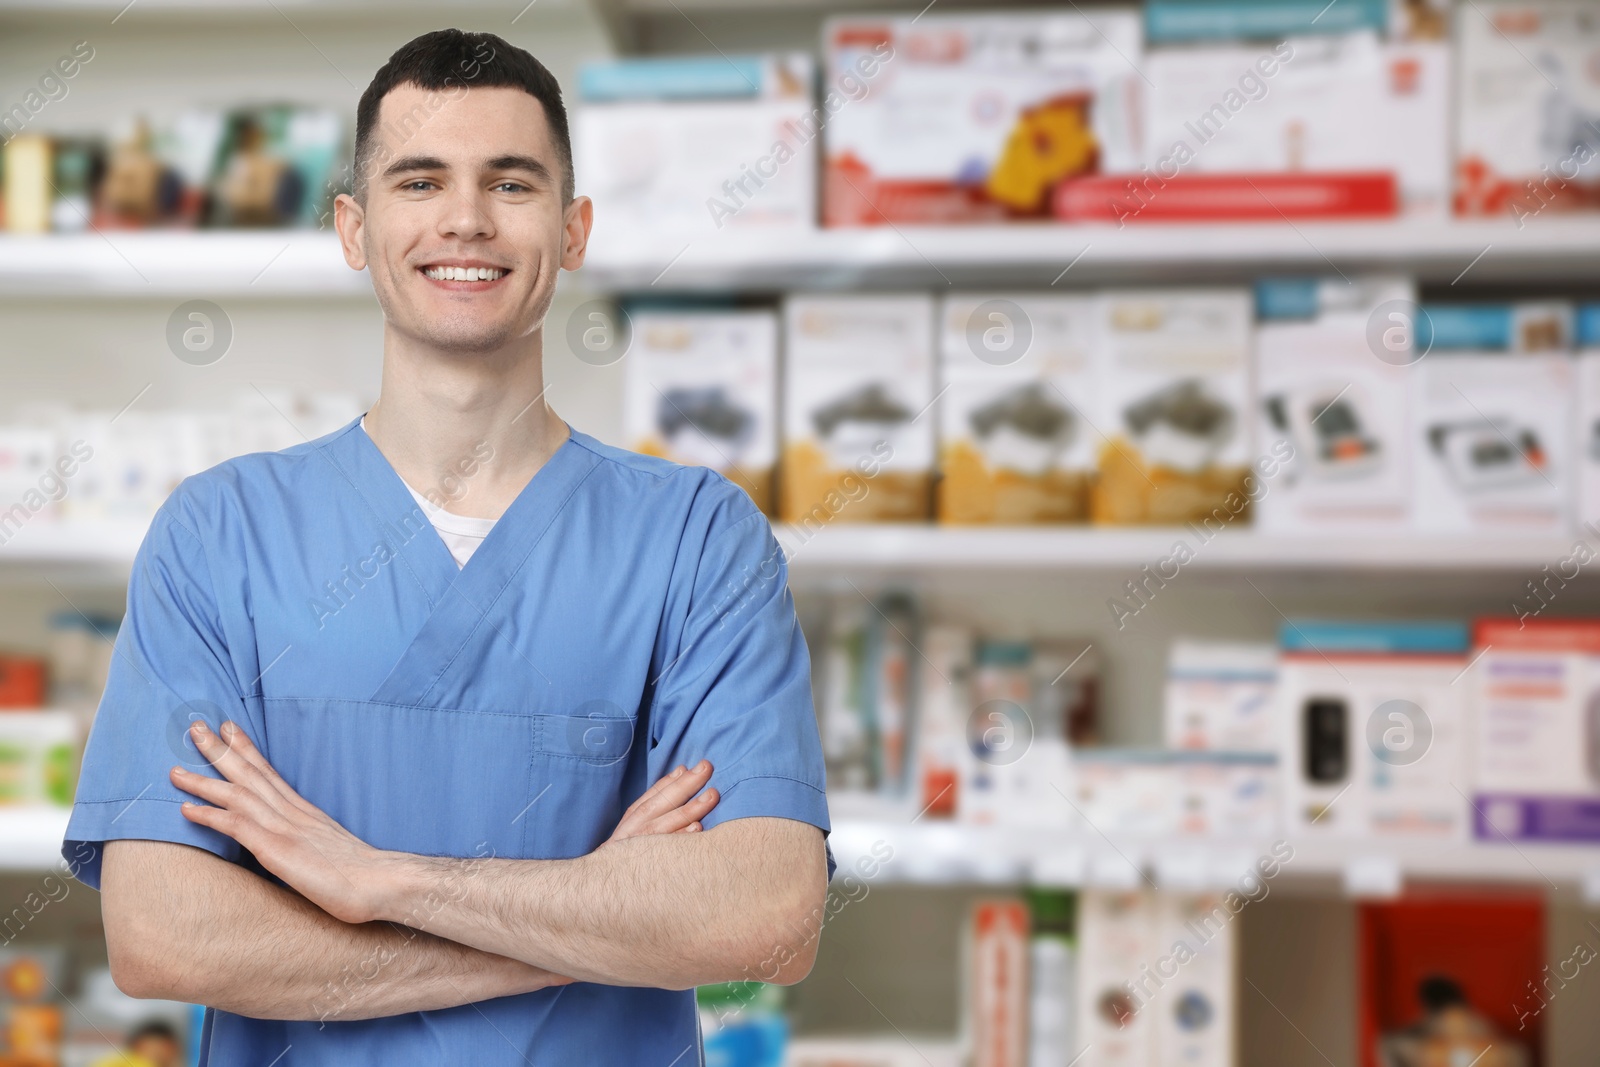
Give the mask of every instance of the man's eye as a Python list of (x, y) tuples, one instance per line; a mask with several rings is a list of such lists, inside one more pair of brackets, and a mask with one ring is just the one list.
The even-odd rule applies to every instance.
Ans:
[(520, 183), (509, 181), (499, 183), (493, 188), (500, 191), (519, 192), (523, 192), (528, 191), (528, 187)]
[(424, 191), (435, 186), (433, 182), (425, 180), (416, 180), (408, 183), (403, 187), (408, 191)]

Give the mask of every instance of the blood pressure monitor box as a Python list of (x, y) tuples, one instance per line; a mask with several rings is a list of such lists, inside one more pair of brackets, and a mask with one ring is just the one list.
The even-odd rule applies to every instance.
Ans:
[(1468, 804), (1458, 785), (1468, 780), (1468, 686), (1455, 684), (1469, 667), (1467, 627), (1457, 623), (1398, 622), (1372, 623), (1293, 620), (1282, 626), (1279, 713), (1285, 725), (1282, 758), (1288, 832), (1310, 836), (1464, 839), (1468, 832)]
[(943, 372), (939, 402), (940, 466), (937, 517), (944, 523), (1009, 523), (1085, 521), (1098, 441), (1086, 417), (1095, 410), (1093, 357), (1094, 305), (1092, 297), (961, 294), (947, 296), (941, 304), (940, 365)]
[(797, 295), (784, 304), (785, 353), (780, 498), (781, 518), (809, 530), (835, 521), (924, 520), (930, 515), (935, 445), (935, 419), (928, 410), (934, 399), (933, 340), (934, 306), (931, 297), (919, 294), (886, 296)]
[(1258, 501), (1256, 522), (1271, 532), (1326, 534), (1347, 531), (1399, 532), (1410, 528), (1413, 502), (1411, 403), (1417, 372), (1413, 366), (1416, 292), (1409, 278), (1357, 277), (1353, 279), (1272, 279), (1257, 284), (1256, 368), (1261, 439), (1291, 458)]
[(1600, 72), (1594, 57), (1600, 46), (1600, 9), (1589, 3), (1537, 3), (1476, 0), (1457, 19), (1460, 74), (1458, 81), (1455, 210), (1458, 215), (1512, 217), (1521, 225), (1540, 214), (1600, 208)]
[(1097, 379), (1099, 387), (1098, 479), (1091, 495), (1091, 517), (1101, 523), (1209, 523), (1211, 527), (1248, 523), (1252, 503), (1247, 478), (1255, 460), (1251, 344), (1253, 309), (1248, 289), (1109, 290), (1098, 297)]
[(1573, 450), (1573, 464), (1577, 474), (1576, 491), (1577, 523), (1584, 528), (1600, 522), (1600, 304), (1586, 304), (1579, 309), (1577, 316), (1578, 356), (1576, 363), (1576, 402)]
[(847, 87), (862, 62), (876, 57), (882, 66), (827, 117), (824, 216), (828, 226), (969, 222), (1047, 215), (1055, 185), (1085, 175), (1134, 171), (1141, 162), (1141, 19), (1135, 10), (1107, 9), (1088, 16), (1076, 11), (946, 15), (936, 10), (911, 16), (840, 17), (824, 25), (825, 82)]
[(1571, 356), (1572, 310), (1568, 304), (1543, 304), (1443, 306), (1423, 305), (1416, 343), (1426, 355), (1418, 364), (1416, 522), (1426, 532), (1489, 532), (1563, 536), (1570, 531), (1572, 516), (1572, 423), (1575, 370)]
[(624, 367), (624, 432), (628, 448), (683, 463), (714, 468), (742, 487), (763, 511), (773, 512), (777, 443), (777, 315), (767, 310), (710, 311), (640, 310), (632, 314), (632, 346)]
[(650, 58), (590, 63), (579, 69), (579, 103), (574, 118), (574, 166), (604, 225), (596, 229), (596, 247), (603, 253), (617, 242), (663, 237), (708, 237), (727, 227), (801, 232), (815, 228), (816, 146), (814, 135), (803, 135), (804, 124), (812, 120), (814, 69), (810, 56), (799, 53), (775, 55)]
[(1600, 621), (1511, 618), (1479, 620), (1475, 640), (1483, 650), (1472, 670), (1477, 723), (1474, 776), (1475, 836), (1481, 840), (1600, 842)]

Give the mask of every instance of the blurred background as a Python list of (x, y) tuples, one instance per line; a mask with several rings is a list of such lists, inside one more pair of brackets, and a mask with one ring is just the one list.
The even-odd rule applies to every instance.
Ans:
[(0, 1064), (190, 1063), (197, 1034), (192, 1006), (129, 1001), (109, 982), (97, 895), (70, 879), (59, 845), (137, 547), (150, 515), (180, 479), (237, 453), (288, 446), (343, 426), (377, 396), (382, 320), (366, 279), (344, 267), (331, 230), (331, 197), (349, 186), (355, 101), (375, 70), (406, 39), (445, 25), (496, 32), (552, 67), (572, 110), (578, 190), (597, 204), (588, 265), (565, 279), (543, 334), (550, 403), (575, 426), (613, 444), (722, 469), (772, 515), (812, 651), (838, 862), (813, 975), (789, 990), (744, 983), (700, 991), (708, 1063), (730, 1067), (1011, 1067), (1579, 1065), (1600, 1052), (1600, 622), (1600, 290), (1600, 5), (1469, 0), (1150, 0), (1141, 4), (784, 0), (534, 0), (530, 3), (0, 1), (0, 931)]

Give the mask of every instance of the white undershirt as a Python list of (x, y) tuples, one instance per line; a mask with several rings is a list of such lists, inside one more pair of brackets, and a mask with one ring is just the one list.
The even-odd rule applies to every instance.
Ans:
[[(497, 520), (456, 515), (434, 505), (428, 498), (402, 479), (403, 483), (428, 519), (460, 568), (464, 566), (492, 529)], [(361, 429), (365, 432), (365, 416), (361, 422)]]

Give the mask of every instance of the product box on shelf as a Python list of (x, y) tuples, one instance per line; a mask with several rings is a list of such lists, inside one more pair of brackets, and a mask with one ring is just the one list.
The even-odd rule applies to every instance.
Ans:
[(1403, 532), (1411, 528), (1413, 503), (1411, 401), (1418, 372), (1413, 366), (1416, 288), (1408, 279), (1359, 276), (1353, 279), (1270, 279), (1257, 284), (1256, 368), (1261, 439), (1293, 456), (1258, 503), (1254, 519), (1264, 531), (1320, 535), (1344, 532)]
[(1093, 372), (1095, 311), (1093, 297), (983, 294), (955, 294), (945, 297), (940, 308), (940, 470), (937, 515), (942, 523), (989, 523), (1076, 522), (1086, 520), (1098, 440), (1087, 419), (1096, 409)]
[(595, 206), (602, 251), (621, 241), (664, 237), (710, 237), (726, 227), (798, 233), (815, 227), (818, 109), (813, 107), (814, 69), (809, 55), (784, 55), (641, 58), (592, 63), (581, 68), (574, 131), (575, 168)]
[(1473, 776), (1475, 837), (1488, 841), (1600, 841), (1600, 620), (1482, 619), (1475, 626), (1476, 643), (1482, 650), (1472, 672), (1476, 720), (1475, 768)]
[(1136, 983), (1171, 947), (1160, 944), (1154, 895), (1141, 891), (1086, 890), (1078, 895), (1079, 976), (1077, 1014), (1080, 1042), (1085, 1048), (1079, 1067), (1146, 1067), (1155, 1062), (1158, 1023), (1150, 992), (1142, 992)]
[(928, 410), (934, 399), (933, 330), (934, 310), (930, 296), (920, 295), (802, 295), (790, 297), (784, 304), (783, 442), (780, 467), (780, 516), (812, 535), (833, 521), (924, 520), (930, 515), (935, 445), (935, 419)]
[(1469, 665), (1467, 627), (1453, 622), (1348, 622), (1289, 620), (1281, 628), (1282, 657), (1279, 680), (1279, 714), (1285, 725), (1282, 758), (1286, 821), (1290, 835), (1464, 840), (1468, 835), (1469, 806), (1459, 784), (1470, 780), (1468, 687), (1457, 684)]
[(1278, 650), (1273, 644), (1235, 643), (1180, 639), (1169, 650), (1164, 700), (1165, 738), (1168, 748), (1188, 750), (1278, 752), (1280, 745), (1275, 701), (1278, 667)]
[(0, 805), (23, 806), (37, 805), (70, 806), (75, 789), (82, 729), (78, 715), (68, 711), (50, 710), (0, 710)]
[[(1145, 57), (1151, 82), (1145, 167), (1133, 180), (1138, 196), (1126, 205), (1126, 217), (1138, 218), (1146, 206), (1161, 214), (1165, 184), (1204, 175), (1231, 178), (1234, 197), (1217, 202), (1214, 215), (1225, 218), (1249, 210), (1254, 199), (1293, 215), (1374, 215), (1399, 211), (1411, 215), (1444, 216), (1448, 199), (1449, 159), (1450, 49), (1444, 41), (1387, 41), (1367, 31), (1249, 44), (1224, 44), (1153, 50)], [(1262, 184), (1267, 177), (1285, 174), (1321, 181), (1323, 192), (1312, 204)], [(1387, 178), (1394, 193), (1384, 197), (1365, 192), (1374, 177)]]
[[(1068, 741), (1062, 730), (1069, 725), (1070, 710), (1044, 689), (1049, 683), (1038, 676), (1032, 643), (1012, 640), (986, 640), (978, 643), (970, 689), (971, 709), (966, 718), (967, 747), (971, 754), (960, 790), (959, 817), (975, 823), (1066, 827), (1072, 820), (1072, 811), (1057, 792), (1071, 777)], [(1079, 682), (1087, 682), (1094, 666), (1090, 664)]]
[[(1316, 0), (1144, 0), (1145, 34), (1149, 45), (1193, 45), (1197, 43), (1236, 40), (1277, 40), (1296, 34), (1346, 34), (1367, 30), (1383, 32), (1391, 28), (1391, 6), (1398, 0), (1349, 0), (1330, 7), (1321, 7)], [(1407, 0), (1407, 8), (1425, 8), (1444, 0)]]
[(1600, 43), (1600, 9), (1585, 3), (1474, 2), (1457, 21), (1460, 72), (1456, 109), (1457, 135), (1454, 204), (1457, 215), (1512, 217), (1520, 226), (1543, 213), (1600, 209), (1600, 77), (1593, 56)]
[(1510, 533), (1561, 536), (1570, 533), (1573, 513), (1572, 429), (1575, 371), (1570, 353), (1573, 333), (1571, 305), (1553, 303), (1510, 305), (1423, 305), (1416, 342), (1426, 356), (1420, 361), (1414, 429), (1418, 456), (1414, 515), (1419, 529), (1439, 533)]
[(1029, 941), (1030, 917), (1024, 902), (1009, 898), (982, 899), (972, 906), (968, 938), (968, 976), (967, 980), (968, 1024), (973, 1067), (1028, 1067)]
[(1084, 639), (1044, 639), (1032, 640), (1031, 670), (1034, 694), (1032, 714), (1036, 734), (1051, 738), (1062, 738), (1072, 747), (1097, 745), (1101, 737), (1101, 688), (1102, 658), (1096, 644)]
[(1074, 808), (1091, 828), (1106, 835), (1151, 838), (1191, 837), (1247, 840), (1275, 834), (1281, 826), (1277, 757), (1267, 752), (1208, 752), (1132, 749), (1083, 750), (1073, 755), (1070, 794), (1075, 796)]
[(61, 476), (67, 468), (55, 469), (61, 452), (57, 432), (44, 425), (20, 425), (0, 426), (0, 544), (18, 533), (23, 515), (14, 509), (20, 504), (29, 519), (54, 518), (67, 485)]
[(650, 309), (632, 313), (632, 346), (624, 367), (623, 433), (627, 446), (635, 451), (715, 469), (742, 487), (762, 510), (773, 513), (777, 452), (777, 316), (770, 310), (706, 311)]
[(904, 595), (890, 593), (869, 604), (863, 600), (842, 600), (834, 604), (822, 655), (819, 724), (830, 782), (842, 791), (876, 794), (890, 801), (906, 798), (913, 792), (915, 723), (918, 683), (915, 643), (920, 635), (920, 620), (914, 604)]
[(1029, 947), (1030, 965), (1029, 1040), (1028, 1067), (1053, 1067), (1070, 1063), (1080, 1050), (1076, 1020), (1078, 965), (1075, 894), (1057, 889), (1033, 888), (1027, 894), (1032, 923)]
[[(1141, 161), (1141, 31), (1139, 14), (1131, 9), (1097, 9), (1092, 16), (1073, 11), (979, 14), (924, 12), (914, 16), (838, 17), (824, 24), (825, 82), (858, 87), (826, 121), (824, 217), (827, 226), (979, 222), (1048, 214), (1052, 189), (1061, 182), (1087, 175), (1133, 171)], [(881, 61), (872, 76), (855, 77), (867, 60)]]
[[(1355, 1029), (1360, 1067), (1421, 1064), (1527, 1067), (1558, 1061), (1546, 1044), (1553, 998), (1565, 998), (1566, 1009), (1588, 1013), (1589, 1005), (1574, 998), (1583, 965), (1594, 960), (1593, 940), (1582, 935), (1575, 944), (1550, 937), (1555, 922), (1542, 891), (1498, 886), (1475, 890), (1466, 887), (1413, 891), (1396, 900), (1362, 902), (1355, 910)], [(1560, 957), (1548, 958), (1546, 945), (1559, 949)]]
[(1096, 425), (1105, 438), (1099, 445), (1099, 476), (1091, 495), (1092, 519), (1102, 523), (1206, 523), (1208, 529), (1250, 522), (1251, 498), (1245, 482), (1255, 458), (1251, 374), (1252, 300), (1246, 289), (1113, 290), (1099, 295), (1098, 385), (1101, 400)]
[(957, 813), (973, 756), (966, 739), (967, 719), (974, 707), (969, 700), (975, 638), (970, 628), (953, 625), (935, 625), (925, 629), (919, 664), (921, 679), (914, 750), (920, 791), (917, 809), (926, 818), (951, 818)]
[(1142, 972), (1135, 988), (1152, 988), (1157, 1058), (1154, 1062), (1209, 1067), (1232, 1067), (1236, 1061), (1237, 925), (1233, 922), (1234, 914), (1221, 894), (1160, 893), (1155, 896), (1156, 943), (1167, 956), (1165, 961), (1158, 957), (1151, 972)]
[(1600, 522), (1600, 302), (1580, 306), (1576, 318), (1578, 357), (1575, 362), (1575, 392), (1574, 435), (1572, 445), (1573, 466), (1576, 472), (1576, 520), (1578, 525), (1585, 528)]

